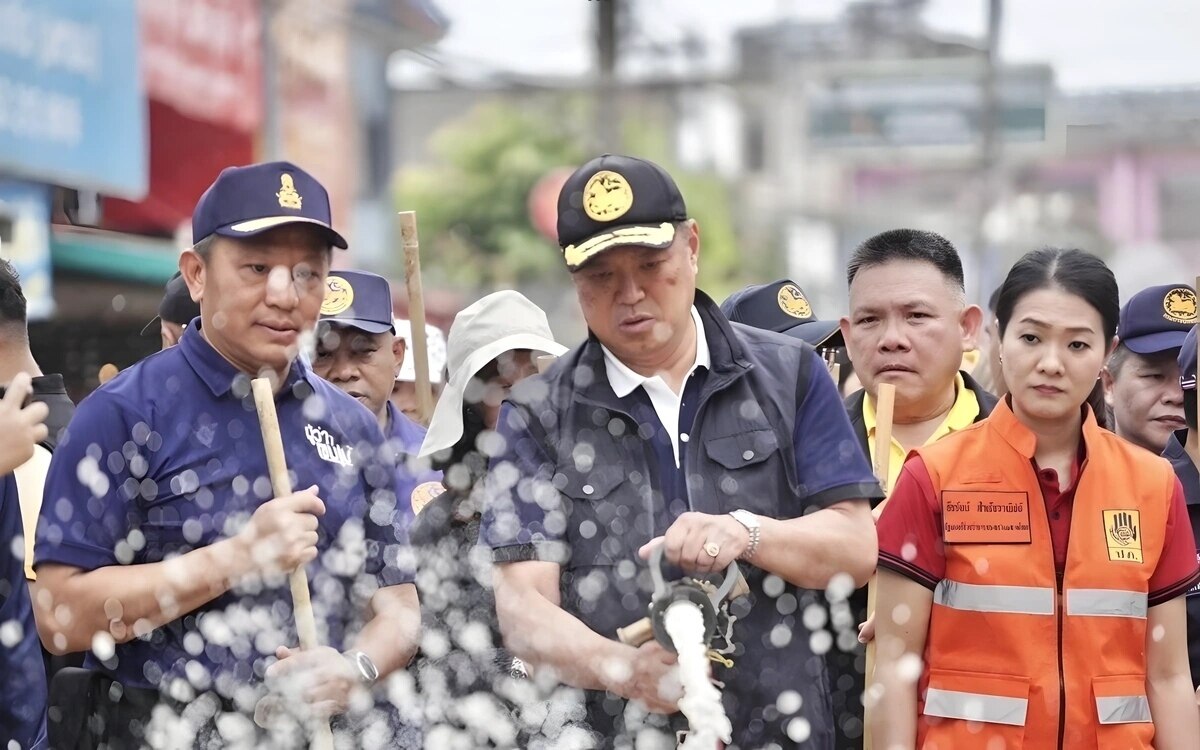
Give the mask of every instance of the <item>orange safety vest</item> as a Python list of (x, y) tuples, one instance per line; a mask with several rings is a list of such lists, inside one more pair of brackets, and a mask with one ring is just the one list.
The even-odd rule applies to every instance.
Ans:
[(1032, 461), (1037, 439), (1002, 400), (988, 419), (919, 450), (941, 501), (946, 570), (934, 593), (921, 680), (917, 747), (926, 750), (1003, 749), (1007, 750), (1151, 748), (1154, 735), (1146, 689), (1147, 588), (1163, 549), (1174, 476), (1165, 460), (1125, 442), (1098, 426), (1089, 410), (1082, 428), (1087, 455), (1078, 475), (1065, 571), (1057, 575), (1046, 508)]

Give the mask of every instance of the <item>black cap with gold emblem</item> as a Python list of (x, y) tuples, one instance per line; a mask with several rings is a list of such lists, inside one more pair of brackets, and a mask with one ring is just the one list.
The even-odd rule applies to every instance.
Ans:
[(1117, 334), (1120, 340), (1128, 349), (1138, 354), (1147, 355), (1179, 348), (1191, 327), (1197, 322), (1197, 299), (1195, 290), (1185, 284), (1155, 286), (1145, 289), (1132, 296), (1120, 311)]
[(837, 321), (818, 320), (802, 289), (791, 280), (784, 279), (766, 284), (750, 286), (734, 293), (721, 304), (721, 310), (730, 321), (784, 334), (802, 340), (819, 349), (842, 348), (844, 344)]
[(574, 271), (601, 252), (617, 246), (639, 246), (662, 249), (670, 246), (674, 239), (675, 223), (688, 218), (683, 197), (671, 176), (658, 165), (640, 158), (606, 154), (583, 165), (568, 178), (559, 195), (557, 228), (559, 241), (568, 268)]

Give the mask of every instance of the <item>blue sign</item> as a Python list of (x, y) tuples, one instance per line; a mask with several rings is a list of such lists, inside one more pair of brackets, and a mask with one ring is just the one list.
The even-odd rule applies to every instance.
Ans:
[(0, 181), (0, 257), (10, 260), (20, 277), (22, 289), (27, 301), (27, 316), (29, 320), (43, 320), (52, 316), (55, 310), (52, 287), (51, 257), (49, 241), (51, 190), (43, 185)]
[(0, 137), (0, 173), (137, 200), (145, 196), (148, 180), (145, 100), (139, 67), (139, 41), (136, 0), (0, 0)]

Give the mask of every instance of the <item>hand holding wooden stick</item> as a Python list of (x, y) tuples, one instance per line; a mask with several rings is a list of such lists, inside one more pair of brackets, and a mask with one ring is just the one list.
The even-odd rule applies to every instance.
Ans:
[[(274, 497), (283, 497), (293, 494), (292, 485), (286, 462), (275, 404), (275, 394), (270, 380), (261, 377), (254, 379), (251, 383), (265, 449)], [(304, 567), (299, 567), (289, 575), (289, 580), (298, 639), (302, 650), (318, 647), (314, 610), (311, 601), (307, 575)], [(315, 724), (311, 750), (333, 750), (333, 737), (328, 721)]]

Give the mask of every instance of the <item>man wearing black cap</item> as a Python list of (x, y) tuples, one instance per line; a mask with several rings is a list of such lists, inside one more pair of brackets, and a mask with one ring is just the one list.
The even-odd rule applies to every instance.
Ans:
[[(1200, 428), (1197, 409), (1197, 335), (1200, 326), (1192, 325), (1181, 344), (1177, 357), (1178, 383), (1181, 391), (1186, 428), (1174, 432), (1169, 438), (1161, 455), (1169, 461), (1182, 485), (1195, 540), (1198, 560), (1200, 560)], [(1200, 584), (1186, 593), (1188, 652), (1193, 686), (1200, 690)]]
[(1102, 372), (1105, 398), (1116, 424), (1110, 425), (1119, 436), (1158, 454), (1162, 452), (1172, 433), (1184, 429), (1183, 394), (1179, 386), (1178, 358), (1184, 337), (1197, 320), (1197, 301), (1195, 291), (1186, 284), (1171, 284), (1147, 288), (1137, 293), (1121, 308), (1117, 333), (1119, 341)]
[(158, 308), (158, 315), (143, 328), (142, 335), (144, 336), (157, 329), (161, 338), (161, 348), (166, 349), (177, 344), (186, 326), (201, 313), (199, 305), (192, 299), (187, 285), (180, 272), (176, 272), (166, 284), (164, 295)]
[(685, 729), (675, 696), (663, 690), (662, 680), (673, 675), (675, 656), (655, 641), (634, 649), (615, 640), (616, 630), (645, 616), (651, 593), (643, 563), (660, 543), (670, 567), (694, 575), (711, 575), (738, 560), (757, 602), (735, 622), (732, 637), (739, 647), (732, 668), (713, 667), (732, 726), (732, 746), (830, 748), (833, 738), (824, 665), (800, 618), (830, 584), (848, 589), (865, 581), (875, 564), (875, 541), (867, 500), (881, 494), (862, 455), (857, 450), (838, 393), (812, 348), (780, 336), (729, 323), (711, 299), (695, 288), (701, 234), (672, 178), (657, 165), (632, 157), (605, 155), (584, 165), (568, 179), (559, 197), (558, 236), (590, 333), (588, 340), (560, 358), (543, 376), (521, 381), (502, 409), (498, 427), (504, 448), (493, 460), (487, 510), (481, 536), (494, 550), (497, 609), (507, 645), (538, 674), (549, 673), (587, 692), (587, 720), (604, 748), (673, 739), (668, 730)]
[(395, 455), (397, 464), (398, 521), (407, 528), (415, 515), (409, 502), (412, 492), (420, 483), (441, 481), (441, 473), (432, 471), (428, 462), (417, 457), (426, 433), (425, 429), (404, 415), (390, 400), (392, 388), (405, 357), (406, 339), (397, 335), (393, 323), (390, 285), (384, 277), (360, 271), (337, 270), (325, 279), (326, 293), (322, 304), (313, 371), (358, 401), (375, 416)]
[[(374, 417), (348, 396), (316, 376), (296, 357), (302, 334), (315, 328), (333, 248), (347, 244), (331, 227), (328, 194), (312, 176), (286, 161), (225, 169), (199, 200), (192, 218), (196, 246), (180, 255), (180, 269), (201, 314), (175, 346), (131, 366), (83, 402), (50, 466), (35, 552), (37, 620), (43, 643), (54, 652), (89, 650), (91, 706), (63, 706), (64, 722), (50, 727), (54, 746), (75, 746), (81, 732), (116, 747), (185, 742), (208, 746), (248, 740), (251, 716), (267, 685), (290, 696), (288, 706), (303, 717), (343, 714), (356, 693), (406, 664), (415, 648), (419, 616), (410, 573), (382, 563), (397, 560), (404, 542), (393, 526), (394, 474), (378, 468), (383, 437)], [(249, 380), (263, 375), (275, 383), (278, 423), (296, 493), (274, 498)], [(299, 651), (285, 573), (305, 564), (322, 647)], [(276, 744), (296, 745), (294, 721), (272, 727)]]

